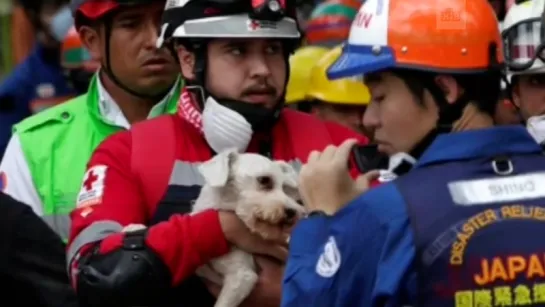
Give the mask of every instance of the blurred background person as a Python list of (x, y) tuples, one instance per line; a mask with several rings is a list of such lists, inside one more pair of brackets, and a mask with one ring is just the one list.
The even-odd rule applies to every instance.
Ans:
[(11, 53), (13, 56), (13, 60), (15, 64), (19, 64), (24, 61), (31, 52), (35, 41), (35, 33), (34, 28), (24, 8), (20, 3), (20, 1), (14, 1), (11, 15)]
[(63, 101), (75, 95), (75, 91), (68, 85), (60, 63), (61, 42), (73, 22), (71, 18), (67, 0), (43, 0), (39, 1), (29, 0), (21, 1), (20, 4), (31, 22), (36, 34), (36, 41), (30, 55), (9, 74), (0, 84), (0, 145), (0, 157), (2, 156), (11, 135), (12, 125), (34, 113)]
[[(161, 19), (165, 2), (150, 0), (129, 1), (77, 0), (68, 14), (59, 19), (73, 20), (80, 39), (75, 37), (74, 29), (64, 28), (65, 22), (52, 22), (52, 30), (64, 38), (63, 51), (57, 60), (62, 63), (63, 76), (72, 90), (83, 94), (17, 123), (0, 165), (8, 184), (3, 187), (5, 193), (30, 205), (63, 239), (67, 239), (70, 223), (69, 214), (75, 206), (87, 162), (94, 149), (108, 136), (122, 130), (129, 129), (132, 124), (168, 113), (176, 113), (181, 84), (179, 70), (171, 53), (165, 48), (157, 49), (156, 44), (159, 30), (157, 21)], [(90, 75), (96, 68), (100, 62), (100, 68), (88, 82)]]
[[(509, 88), (504, 80), (502, 80), (500, 97), (494, 114), (494, 122), (498, 125), (505, 125), (520, 124), (522, 120), (518, 110), (514, 103), (513, 103)], [(492, 6), (499, 22), (498, 26), (501, 33), (504, 27), (503, 23), (508, 9), (514, 4), (514, 0), (490, 0), (489, 2)]]
[(94, 75), (100, 67), (100, 62), (92, 58), (87, 48), (85, 48), (75, 27), (71, 27), (63, 41), (61, 55), (61, 66), (63, 67), (65, 76), (69, 84), (75, 91), (79, 95), (86, 93), (89, 87), (90, 82)]
[(310, 15), (316, 4), (317, 3), (313, 0), (296, 0), (296, 4), (297, 20), (301, 29), (304, 31), (306, 27), (306, 23)]
[(543, 6), (538, 10), (531, 4), (535, 1), (521, 1), (510, 7), (506, 16), (502, 33), (507, 67), (510, 93), (514, 103), (518, 108), (523, 121), (537, 142), (545, 146), (545, 63), (540, 55), (536, 52), (542, 43), (541, 36)]
[(356, 0), (328, 0), (317, 5), (312, 12), (307, 22), (305, 30), (305, 41), (307, 45), (312, 45), (332, 48), (342, 43), (347, 40), (350, 28), (353, 20), (358, 12), (361, 2)]
[(371, 131), (365, 131), (363, 124), (363, 118), (366, 108), (370, 101), (370, 94), (368, 88), (364, 85), (363, 81), (349, 78), (329, 81), (326, 74), (329, 67), (340, 56), (342, 48), (339, 46), (327, 52), (312, 68), (310, 75), (309, 86), (305, 95), (305, 100), (299, 104), (306, 105), (302, 109), (307, 109), (312, 114), (323, 120), (335, 122), (348, 127), (357, 132), (363, 134), (372, 140), (372, 135)]
[(287, 106), (305, 112), (310, 112), (308, 104), (300, 103), (305, 101), (307, 92), (310, 85), (310, 77), (313, 66), (328, 52), (328, 48), (316, 46), (304, 46), (296, 50), (294, 54), (290, 56), (289, 63), (290, 61), (290, 69), (289, 80), (287, 86), (285, 99)]
[(333, 121), (346, 126), (372, 139), (371, 131), (365, 131), (362, 122), (366, 106), (369, 102), (370, 97), (368, 89), (361, 80), (344, 79), (333, 82), (327, 79), (326, 72), (329, 66), (340, 54), (343, 43), (347, 40), (351, 25), (361, 5), (361, 1), (353, 0), (329, 0), (317, 4), (308, 18), (305, 30), (305, 45), (298, 50), (290, 58), (290, 79), (288, 83), (286, 98), (287, 105), (302, 111), (311, 113), (324, 120)]

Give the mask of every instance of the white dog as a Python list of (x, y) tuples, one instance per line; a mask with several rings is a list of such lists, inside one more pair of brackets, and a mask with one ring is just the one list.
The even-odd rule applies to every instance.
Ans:
[[(273, 161), (261, 155), (248, 153), (240, 154), (234, 150), (229, 150), (220, 153), (210, 160), (200, 165), (199, 170), (204, 177), (205, 183), (197, 200), (194, 205), (192, 213), (196, 213), (209, 209), (216, 209), (233, 211), (247, 226), (251, 230), (266, 238), (266, 234), (256, 229), (256, 222), (263, 221), (280, 227), (286, 222), (294, 222), (303, 212), (303, 207), (297, 202), (299, 198), (296, 172), (288, 163), (281, 161)], [(249, 295), (257, 282), (258, 276), (252, 255), (233, 247), (230, 253), (214, 260), (209, 264), (212, 270), (223, 276), (222, 289), (217, 299), (215, 307), (236, 307)], [(198, 269), (197, 274), (213, 281), (218, 278), (216, 273), (211, 276), (210, 268), (205, 267)]]

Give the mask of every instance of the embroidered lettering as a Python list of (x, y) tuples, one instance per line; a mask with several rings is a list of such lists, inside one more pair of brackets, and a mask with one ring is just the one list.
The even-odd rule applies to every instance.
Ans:
[(462, 264), (463, 260), (463, 255), (467, 245), (473, 234), (482, 228), (495, 222), (499, 219), (495, 211), (490, 209), (473, 216), (468, 219), (466, 223), (463, 224), (460, 230), (457, 235), (457, 240), (453, 243), (451, 253), (450, 263), (454, 265), (458, 265)]
[(543, 254), (532, 254), (527, 257), (519, 256), (499, 257), (495, 257), (489, 260), (485, 258), (481, 260), (480, 272), (474, 275), (474, 282), (479, 285), (484, 286), (499, 281), (512, 282), (522, 275), (527, 279), (541, 278), (545, 277), (544, 267), (545, 263), (545, 258)]
[(520, 193), (529, 192), (533, 192), (535, 189), (535, 185), (533, 181), (528, 180), (528, 181), (518, 183), (518, 182), (509, 183), (505, 184), (492, 184), (488, 187), (490, 192), (493, 196), (502, 196)]
[(495, 209), (488, 209), (468, 218), (465, 222), (460, 224), (461, 226), (455, 228), (455, 239), (451, 246), (450, 253), (450, 264), (453, 265), (459, 266), (463, 264), (465, 251), (469, 242), (475, 233), (488, 226), (502, 221), (515, 219), (545, 221), (545, 208), (535, 206), (513, 205), (507, 205), (494, 210)]

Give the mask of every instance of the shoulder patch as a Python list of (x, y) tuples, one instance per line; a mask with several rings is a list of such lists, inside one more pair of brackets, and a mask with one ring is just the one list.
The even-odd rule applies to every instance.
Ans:
[(99, 204), (101, 203), (104, 189), (104, 185), (106, 174), (108, 167), (104, 165), (97, 165), (90, 168), (85, 174), (83, 181), (82, 186), (78, 195), (77, 202), (77, 208), (81, 208)]
[(316, 273), (320, 276), (325, 278), (329, 278), (333, 277), (341, 266), (341, 255), (337, 245), (334, 237), (330, 236), (327, 242), (324, 246), (323, 251), (318, 260), (316, 264)]

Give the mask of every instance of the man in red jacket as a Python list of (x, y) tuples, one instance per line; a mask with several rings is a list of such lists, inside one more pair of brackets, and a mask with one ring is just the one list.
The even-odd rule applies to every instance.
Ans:
[[(111, 137), (99, 146), (90, 160), (78, 200), (78, 207), (72, 214), (72, 226), (69, 243), (68, 262), (71, 279), (80, 299), (88, 306), (212, 306), (215, 299), (194, 272), (199, 267), (228, 252), (231, 244), (251, 253), (272, 256), (283, 261), (286, 256), (285, 247), (273, 241), (264, 241), (251, 234), (236, 216), (227, 212), (209, 211), (193, 215), (187, 215), (204, 182), (196, 167), (216, 153), (229, 148), (236, 148), (242, 152), (257, 152), (278, 160), (284, 160), (298, 168), (305, 162), (309, 153), (354, 137), (365, 145), (367, 139), (337, 124), (322, 122), (308, 115), (283, 108), (283, 99), (289, 71), (288, 57), (299, 43), (300, 35), (295, 16), (295, 2), (268, 0), (264, 5), (250, 8), (249, 0), (216, 1), (214, 0), (167, 1), (159, 44), (169, 44), (178, 56), (182, 73), (188, 85), (180, 98), (180, 114), (148, 121)], [(279, 306), (283, 265), (266, 257), (255, 256), (261, 270), (259, 282), (245, 304), (249, 306)], [(286, 238), (279, 234), (276, 241), (285, 243)], [(134, 223), (145, 229), (135, 230)]]

